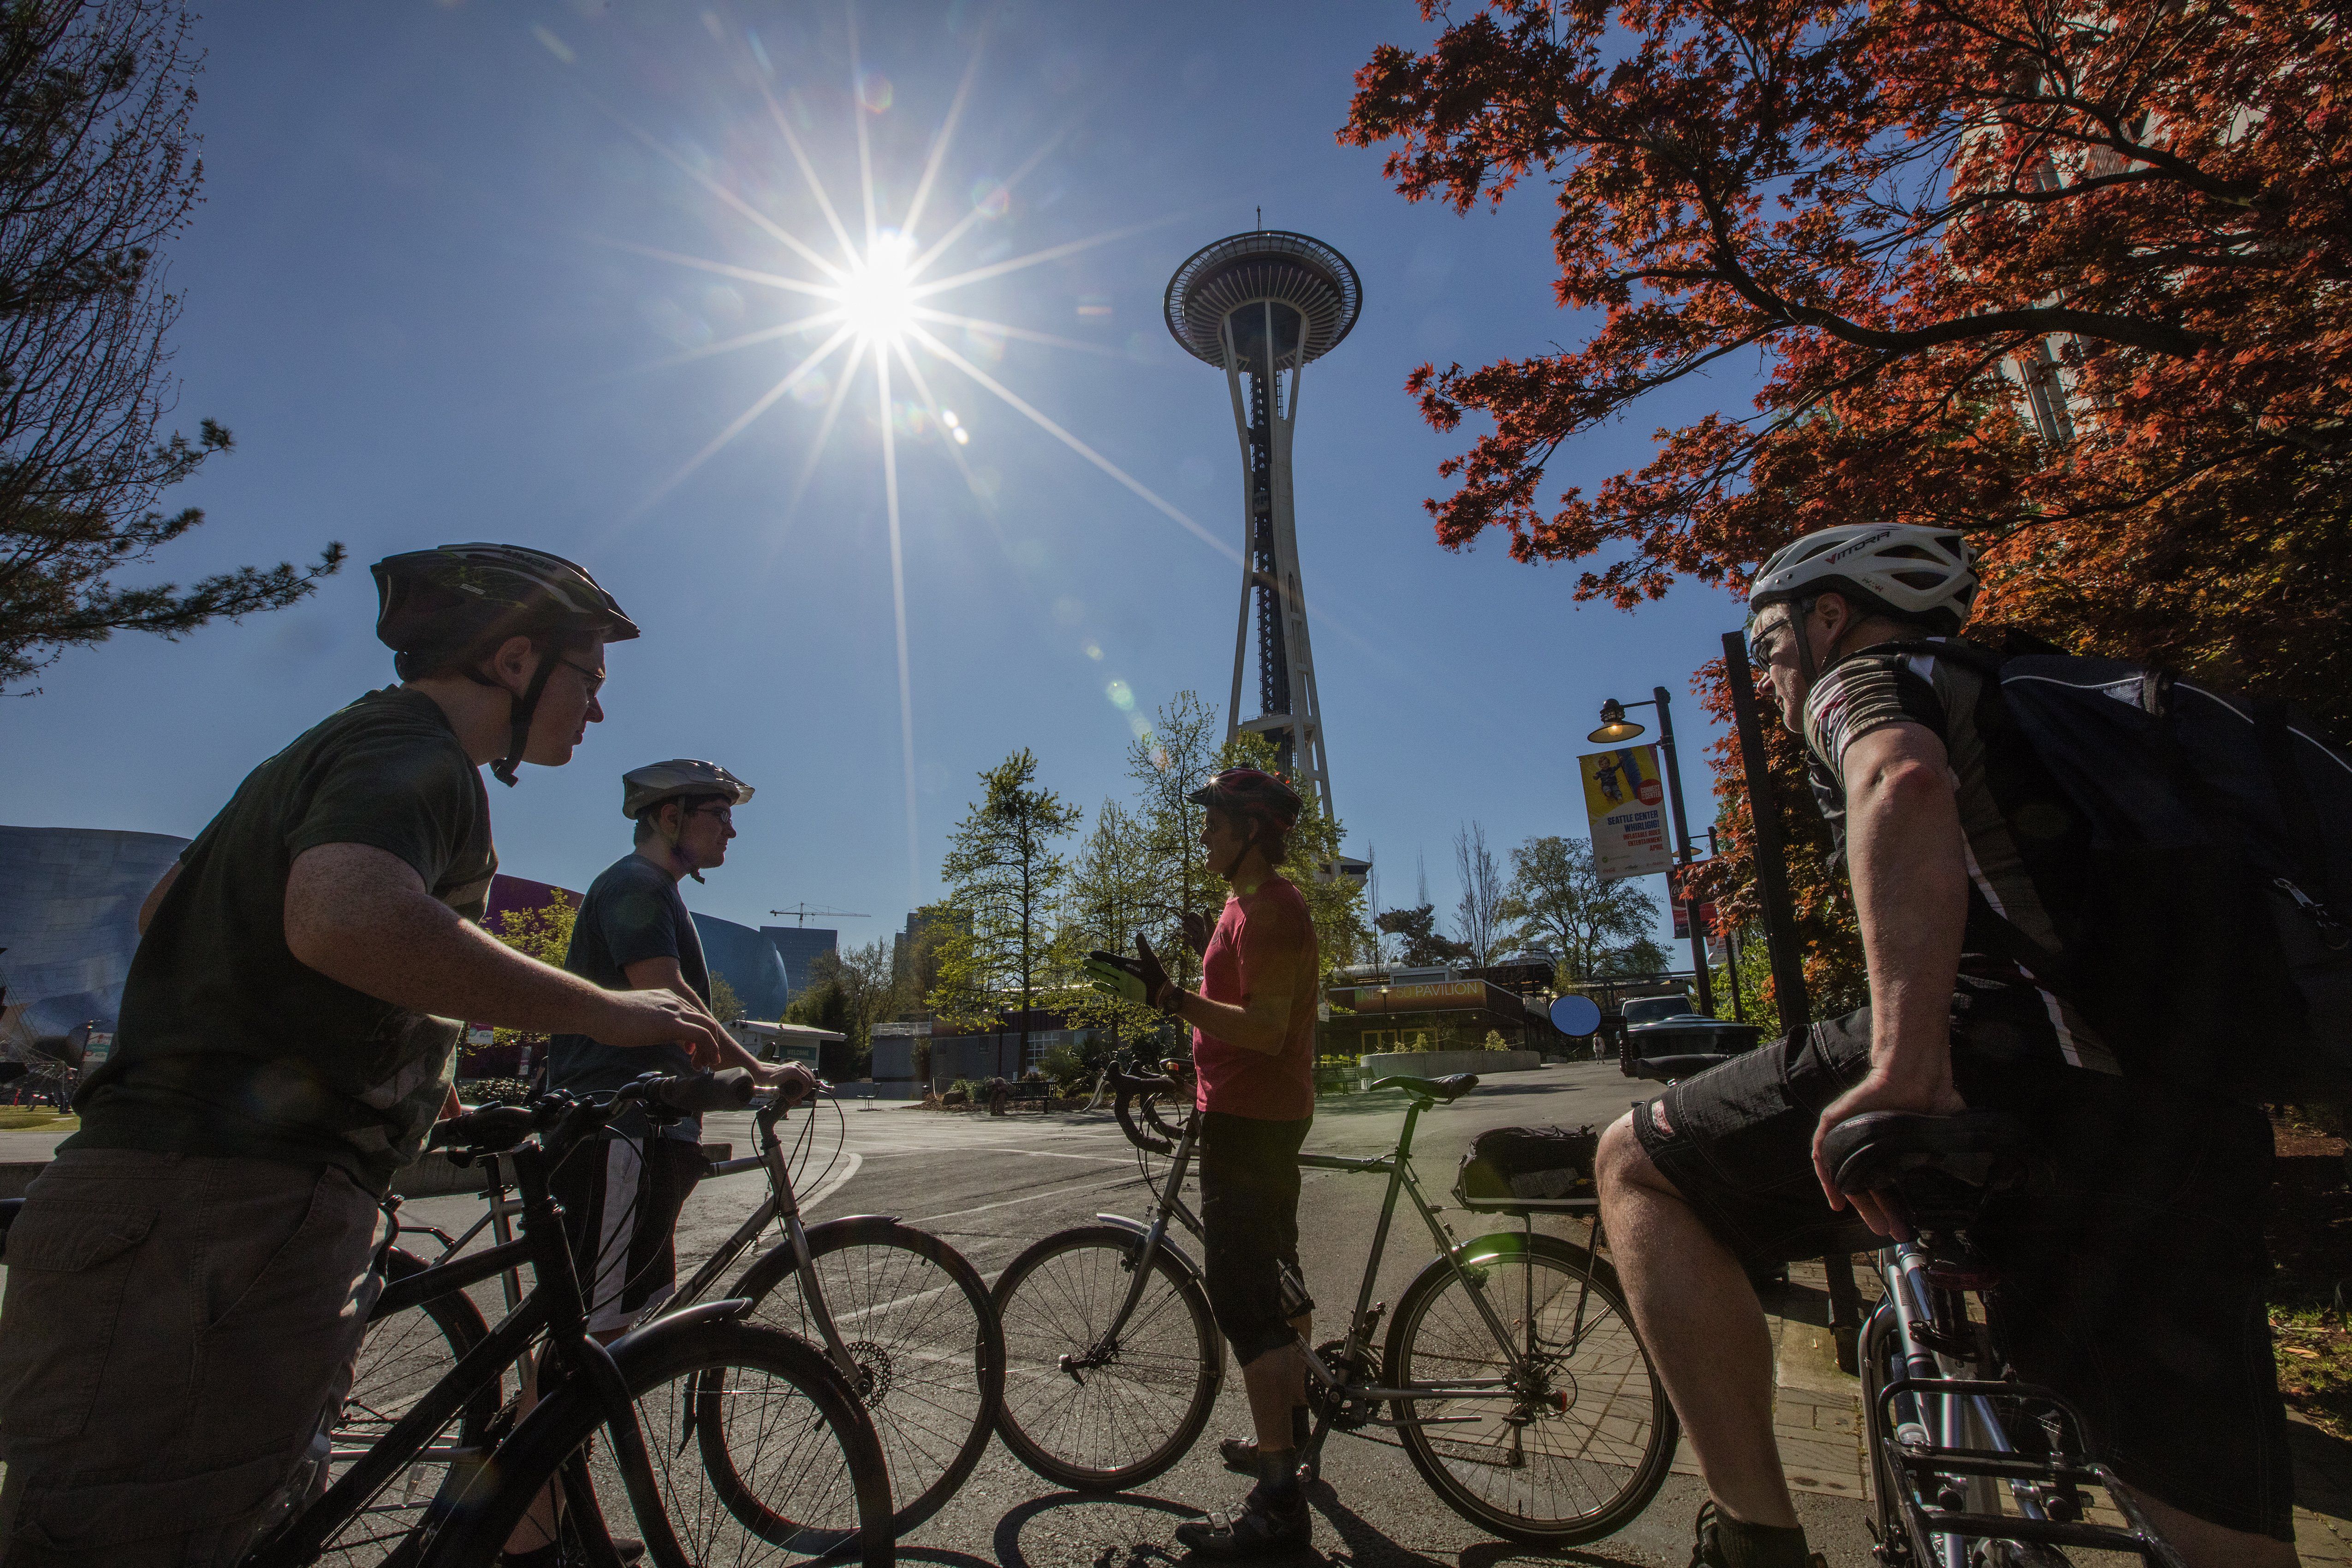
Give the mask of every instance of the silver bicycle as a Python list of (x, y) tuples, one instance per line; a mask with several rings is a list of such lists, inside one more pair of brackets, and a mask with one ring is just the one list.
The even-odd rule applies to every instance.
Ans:
[[(1859, 1351), (1865, 1447), (1871, 1465), (1876, 1557), (1887, 1568), (2063, 1568), (2066, 1546), (2132, 1554), (2147, 1564), (2180, 1568), (2180, 1561), (2105, 1466), (2086, 1451), (2082, 1419), (2057, 1393), (2000, 1375), (1995, 1270), (1967, 1237), (1988, 1190), (2017, 1168), (2030, 1143), (2025, 1124), (2004, 1112), (1971, 1111), (1950, 1117), (1869, 1112), (1839, 1124), (1825, 1140), (1824, 1154), (1842, 1191), (1876, 1193), (1914, 1230), (1913, 1239), (1886, 1245), (1874, 1257), (1884, 1299), (1862, 1328)], [(2103, 1491), (2123, 1522), (2120, 1527), (2093, 1522), (2089, 1488)], [(1972, 1319), (1969, 1296), (1982, 1307)]]

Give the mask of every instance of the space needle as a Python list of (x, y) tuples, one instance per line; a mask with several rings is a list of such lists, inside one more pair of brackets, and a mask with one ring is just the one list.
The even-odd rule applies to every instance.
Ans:
[[(1333, 247), (1303, 234), (1259, 229), (1223, 238), (1196, 252), (1177, 268), (1167, 289), (1163, 309), (1170, 331), (1190, 353), (1225, 372), (1242, 460), (1244, 563), (1226, 738), (1244, 729), (1262, 733), (1276, 746), (1283, 770), (1303, 788), (1311, 788), (1328, 818), (1335, 816), (1296, 538), (1292, 452), (1303, 367), (1343, 341), (1361, 311), (1361, 284), (1349, 261)], [(1249, 662), (1253, 595), (1255, 603), (1259, 716), (1242, 720), (1243, 687)], [(1335, 871), (1360, 875), (1363, 863), (1344, 861)]]

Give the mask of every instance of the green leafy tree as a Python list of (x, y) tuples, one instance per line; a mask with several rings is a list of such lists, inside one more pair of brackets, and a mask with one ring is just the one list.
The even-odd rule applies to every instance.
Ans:
[(233, 444), (228, 431), (207, 417), (195, 437), (157, 435), (177, 395), (165, 340), (181, 310), (181, 297), (165, 290), (160, 249), (190, 221), (204, 175), (191, 120), (201, 58), (181, 7), (156, 0), (27, 3), (0, 5), (0, 686), (21, 683), (70, 647), (100, 643), (121, 629), (178, 637), (213, 621), (282, 607), (307, 596), (344, 558), (335, 543), (310, 567), (237, 568), (194, 583), (120, 586), (114, 578), (204, 522), (201, 510), (158, 510), (159, 495)]
[(1399, 966), (1415, 968), (1449, 964), (1469, 956), (1469, 946), (1448, 938), (1437, 929), (1433, 905), (1425, 901), (1411, 909), (1391, 909), (1376, 916), (1377, 930), (1400, 940), (1395, 960)]
[(827, 1069), (837, 1074), (845, 1070), (863, 1074), (871, 1057), (873, 1026), (895, 1011), (899, 993), (893, 973), (892, 943), (886, 938), (817, 954), (811, 966), (811, 981), (787, 1009), (788, 1021), (839, 1031), (848, 1037), (839, 1062)]
[(984, 793), (955, 829), (941, 876), (951, 890), (949, 905), (970, 920), (970, 928), (947, 937), (939, 951), (939, 977), (929, 1001), (938, 1016), (955, 1025), (983, 1026), (1018, 1011), (1023, 1061), (1027, 1059), (1032, 1010), (1042, 978), (1051, 977), (1057, 946), (1051, 921), (1068, 867), (1053, 847), (1075, 828), (1083, 814), (1035, 782), (1036, 760), (1025, 747), (980, 775)]
[(721, 973), (715, 970), (709, 972), (709, 992), (707, 1001), (711, 1016), (722, 1023), (731, 1024), (746, 1017), (747, 1011), (737, 991)]
[[(560, 888), (549, 902), (532, 909), (503, 910), (486, 922), (493, 936), (507, 945), (545, 963), (562, 968), (568, 954), (579, 906)], [(494, 1029), (493, 1045), (499, 1047), (520, 1045), (528, 1049), (545, 1046), (547, 1035), (500, 1027)]]
[(1664, 968), (1664, 952), (1651, 935), (1658, 913), (1654, 901), (1633, 879), (1601, 879), (1589, 839), (1538, 835), (1510, 849), (1511, 876), (1497, 910), (1510, 945), (1545, 948), (1559, 955), (1563, 980), (1573, 982)]
[[(1063, 972), (1075, 973), (1086, 952), (1097, 948), (1127, 952), (1137, 932), (1163, 935), (1168, 928), (1168, 904), (1161, 874), (1168, 868), (1144, 818), (1114, 800), (1106, 800), (1071, 864), (1060, 929)], [(1160, 1025), (1157, 1009), (1116, 998), (1085, 984), (1068, 990), (1055, 1006), (1074, 1022), (1114, 1028), (1123, 1039), (1149, 1032)], [(1167, 944), (1162, 958), (1171, 963), (1192, 955), (1177, 942)]]
[(1130, 746), (1128, 771), (1139, 788), (1133, 821), (1145, 867), (1146, 918), (1135, 929), (1147, 931), (1175, 980), (1189, 987), (1197, 984), (1199, 958), (1182, 939), (1182, 916), (1192, 913), (1214, 917), (1226, 897), (1222, 882), (1208, 867), (1199, 844), (1204, 809), (1187, 798), (1209, 782), (1223, 764), (1213, 736), (1218, 726), (1217, 713), (1190, 689), (1180, 691), (1155, 713), (1151, 729)]

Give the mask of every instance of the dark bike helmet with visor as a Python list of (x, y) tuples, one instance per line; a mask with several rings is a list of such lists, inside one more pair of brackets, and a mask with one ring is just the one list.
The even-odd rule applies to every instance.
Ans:
[(1296, 826), (1302, 810), (1302, 800), (1282, 778), (1255, 768), (1237, 768), (1222, 771), (1209, 784), (1186, 796), (1192, 803), (1215, 809), (1249, 827), (1242, 855), (1257, 843), (1265, 825), (1271, 824), (1278, 833), (1286, 833)]
[[(456, 664), (468, 679), (488, 687), (499, 685), (470, 666), (511, 636), (596, 636), (610, 643), (637, 638), (640, 629), (581, 566), (554, 554), (520, 546), (479, 542), (449, 545), (389, 556), (370, 568), (379, 590), (377, 637), (395, 653), (395, 670), (404, 680), (418, 679)], [(504, 784), (514, 785), (535, 711), (558, 659), (544, 658), (525, 693), (512, 700), (509, 755), (490, 764), (492, 772)]]

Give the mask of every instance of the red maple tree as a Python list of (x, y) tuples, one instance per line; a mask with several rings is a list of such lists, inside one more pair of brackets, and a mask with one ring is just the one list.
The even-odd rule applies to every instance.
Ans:
[[(1402, 195), (1469, 208), (1538, 179), (1556, 186), (1557, 300), (1591, 323), (1579, 348), (1475, 368), (1420, 366), (1407, 384), (1442, 431), (1482, 413), (1493, 426), (1439, 470), (1457, 486), (1428, 505), (1444, 544), (1459, 550), (1499, 527), (1521, 561), (1587, 561), (1575, 594), (1631, 608), (1685, 576), (1736, 586), (1778, 544), (1830, 523), (1885, 519), (1959, 527), (1984, 554), (1979, 624), (2022, 624), (2071, 647), (2147, 658), (2304, 702), (2340, 734), (2352, 725), (2352, 35), (2341, 6), (2252, 0), (2224, 9), (2158, 0), (1497, 0), (1465, 16), (1422, 0), (1440, 33), (1425, 50), (1383, 46), (1360, 71), (1343, 142), (1391, 145), (1385, 171)], [(1546, 465), (1578, 435), (1631, 414), (1644, 394), (1725, 362), (1762, 363), (1754, 405), (1660, 431), (1650, 460), (1593, 486), (1545, 493)], [(1748, 878), (1735, 859), (1717, 873), (1735, 919)], [(1784, 793), (1799, 792), (1793, 751), (1780, 746)], [(1800, 865), (1800, 901), (1826, 889)]]

